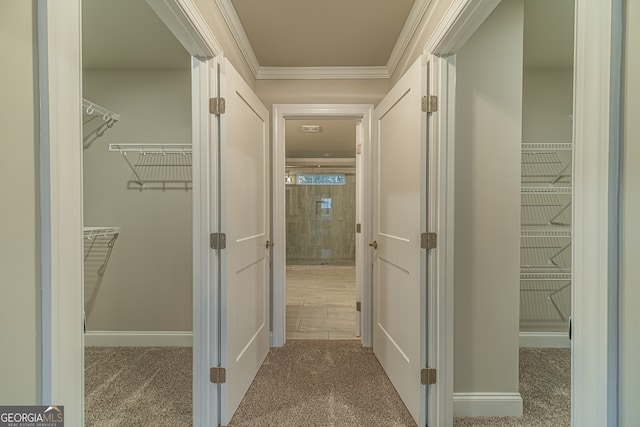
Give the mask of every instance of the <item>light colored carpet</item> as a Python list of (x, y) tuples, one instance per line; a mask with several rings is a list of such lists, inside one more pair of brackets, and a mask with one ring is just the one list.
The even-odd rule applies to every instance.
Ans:
[(523, 398), (523, 417), (479, 417), (455, 418), (454, 427), (570, 427), (570, 375), (571, 371), (570, 358), (570, 349), (555, 349), (521, 348), (520, 353), (520, 392)]
[(289, 340), (284, 347), (272, 349), (228, 427), (315, 426), (415, 426), (413, 420), (370, 349), (363, 349), (359, 341)]
[[(371, 351), (361, 347), (358, 341), (289, 341), (285, 347), (272, 349), (229, 426), (415, 426)], [(85, 418), (87, 426), (190, 426), (192, 422), (192, 348), (111, 347), (90, 347), (85, 350)], [(520, 390), (524, 400), (524, 417), (498, 417), (456, 418), (454, 426), (459, 427), (570, 427), (570, 351), (566, 349), (520, 349)]]
[(98, 427), (115, 426), (164, 426), (192, 426), (192, 348), (146, 347), (87, 347), (85, 351), (85, 425)]

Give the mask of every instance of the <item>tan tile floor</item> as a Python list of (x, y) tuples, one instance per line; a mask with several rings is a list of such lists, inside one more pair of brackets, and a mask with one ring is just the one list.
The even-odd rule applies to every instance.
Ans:
[(356, 329), (355, 266), (314, 265), (288, 265), (287, 270), (286, 303), (286, 335), (288, 339), (356, 339), (355, 331)]

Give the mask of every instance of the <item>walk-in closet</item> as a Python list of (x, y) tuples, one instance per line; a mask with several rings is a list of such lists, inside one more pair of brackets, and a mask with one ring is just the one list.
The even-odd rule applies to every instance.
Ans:
[[(567, 0), (551, 5), (539, 5), (532, 1), (525, 1), (522, 145), (521, 228), (520, 328), (525, 344), (546, 347), (568, 347), (568, 325), (571, 312), (572, 179), (573, 83), (573, 1)], [(551, 6), (555, 17), (562, 20), (563, 26), (553, 32), (555, 40), (552, 49), (545, 41), (550, 35), (546, 23)]]
[[(570, 425), (571, 369), (568, 329), (571, 312), (572, 194), (573, 30), (574, 1), (502, 1), (456, 56), (455, 279), (455, 374), (457, 378), (454, 393), (471, 393), (483, 390), (477, 385), (492, 383), (497, 389), (514, 392), (513, 415), (522, 415), (523, 425)], [(482, 421), (461, 412), (455, 426), (488, 425), (499, 424), (495, 419)], [(500, 360), (500, 374), (479, 369), (478, 360)], [(473, 310), (480, 305), (485, 310)]]
[(105, 418), (125, 420), (126, 425), (152, 425), (159, 404), (190, 425), (191, 419), (192, 245), (191, 108), (190, 57), (144, 0), (116, 1), (83, 0), (83, 141), (85, 368), (85, 425), (104, 425)]

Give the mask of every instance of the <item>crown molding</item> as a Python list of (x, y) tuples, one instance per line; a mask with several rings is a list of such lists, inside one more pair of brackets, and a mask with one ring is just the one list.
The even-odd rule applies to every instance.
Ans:
[(254, 76), (256, 79), (261, 68), (239, 18), (230, 0), (216, 0), (217, 5), (222, 14), (224, 19), (241, 51), (241, 52)]
[(262, 67), (259, 63), (233, 5), (231, 0), (215, 0), (217, 5), (239, 48), (254, 76), (258, 80), (270, 80), (287, 79), (296, 80), (319, 79), (386, 79), (390, 78), (409, 44), (432, 0), (416, 0), (409, 14), (401, 32), (395, 44), (386, 66), (328, 67)]
[(432, 1), (433, 0), (416, 0), (408, 16), (406, 21), (393, 49), (386, 66), (390, 77), (393, 74), (401, 58), (408, 46), (427, 10)]
[(255, 76), (257, 80), (270, 80), (285, 79), (294, 80), (317, 79), (385, 79), (390, 77), (387, 66), (370, 66), (368, 67), (260, 67)]

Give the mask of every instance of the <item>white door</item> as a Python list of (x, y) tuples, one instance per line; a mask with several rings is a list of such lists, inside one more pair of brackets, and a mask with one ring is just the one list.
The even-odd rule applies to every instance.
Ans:
[(226, 234), (226, 248), (221, 251), (221, 364), (226, 370), (226, 381), (221, 388), (221, 425), (227, 425), (259, 369), (269, 350), (269, 287), (270, 267), (268, 242), (270, 238), (269, 213), (270, 209), (268, 111), (238, 73), (225, 58), (218, 61), (220, 77), (220, 96), (225, 99), (225, 111), (220, 117), (220, 230)]
[(373, 167), (374, 189), (373, 236), (374, 241), (373, 274), (374, 297), (373, 346), (375, 354), (412, 416), (419, 425), (425, 425), (425, 391), (420, 380), (420, 371), (424, 363), (426, 340), (426, 317), (421, 316), (421, 310), (426, 310), (426, 251), (421, 250), (421, 234), (426, 226), (426, 178), (427, 156), (426, 115), (421, 109), (426, 66), (421, 57), (406, 73), (377, 107), (374, 112), (374, 151)]

